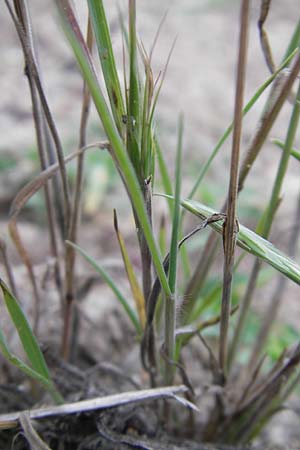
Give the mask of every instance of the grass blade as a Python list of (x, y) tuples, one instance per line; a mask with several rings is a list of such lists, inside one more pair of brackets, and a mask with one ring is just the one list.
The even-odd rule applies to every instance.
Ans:
[[(296, 283), (300, 285), (300, 266), (276, 248), (273, 244), (243, 225), (239, 223), (239, 230), (237, 238), (237, 245), (245, 251), (258, 257), (270, 265)], [(193, 214), (204, 220), (217, 212), (209, 207), (193, 200), (181, 200), (181, 205)], [(220, 234), (224, 233), (221, 222), (212, 223), (209, 225)], [(158, 194), (168, 198), (172, 198), (171, 196), (167, 196), (163, 194)]]
[(46, 97), (41, 80), (39, 68), (31, 45), (29, 36), (25, 31), (22, 24), (14, 13), (12, 8), (8, 0), (4, 0), (13, 21), (20, 40), (24, 55), (25, 63), (27, 67), (27, 71), (30, 72), (40, 98), (41, 105), (55, 145), (57, 159), (59, 163), (60, 172), (62, 184), (62, 190), (64, 199), (65, 229), (67, 229), (70, 213), (70, 198), (69, 187), (66, 170), (64, 162), (64, 157), (62, 144)]
[(180, 204), (181, 182), (181, 170), (182, 162), (181, 164), (182, 150), (183, 124), (183, 119), (182, 114), (179, 119), (178, 138), (176, 161), (175, 186), (174, 205), (172, 231), (170, 251), (169, 279), (169, 285), (172, 293), (174, 293), (176, 289), (177, 269), (177, 256), (178, 252), (177, 250), (179, 233), (180, 219)]
[[(193, 198), (202, 181), (213, 161), (217, 155), (219, 151), (230, 135), (233, 129), (233, 121), (228, 127), (214, 148), (211, 154), (200, 173), (193, 187), (188, 196), (188, 198)], [(291, 61), (298, 52), (298, 49), (295, 49), (283, 62), (280, 66), (259, 88), (245, 106), (243, 110), (244, 117), (251, 109), (266, 89), (274, 80), (279, 74)]]
[(295, 49), (298, 50), (299, 50), (300, 38), (300, 20), (299, 20), (296, 26), (293, 34), (287, 49), (284, 55), (283, 60), (285, 60)]
[[(154, 138), (155, 152), (158, 163), (160, 173), (163, 187), (166, 195), (173, 195), (173, 189), (171, 181), (165, 159), (161, 148), (157, 138)], [(186, 279), (190, 276), (190, 269), (189, 260), (187, 252), (185, 245), (181, 251), (181, 258), (183, 270)], [(170, 200), (168, 200), (168, 204), (170, 216), (173, 216), (174, 203)], [(180, 228), (180, 235), (183, 236), (182, 228), (183, 230), (183, 216), (181, 213)]]
[[(110, 142), (115, 160), (120, 169), (133, 206), (142, 228), (153, 259), (153, 262), (164, 291), (169, 295), (170, 291), (167, 278), (164, 270), (161, 256), (150, 225), (145, 207), (144, 201), (136, 174), (121, 140), (115, 125), (108, 109), (87, 51), (85, 47), (83, 38), (78, 28), (78, 24), (72, 23), (73, 17), (69, 18), (62, 8), (62, 17), (65, 19), (64, 24), (65, 31), (73, 50), (74, 54), (89, 88), (97, 110), (108, 138)], [(61, 0), (57, 0), (62, 7), (65, 3)]]
[[(173, 189), (171, 180), (163, 153), (157, 138), (155, 137), (154, 141), (155, 147), (155, 151), (157, 159), (161, 177), (161, 179), (165, 194), (172, 196), (173, 194)], [(173, 215), (174, 203), (172, 200), (168, 200), (168, 204), (170, 213), (170, 215)]]
[(105, 281), (112, 290), (121, 304), (124, 308), (128, 316), (135, 328), (138, 334), (140, 335), (142, 331), (141, 326), (136, 315), (134, 310), (131, 307), (123, 295), (118, 288), (116, 284), (104, 269), (91, 257), (82, 249), (78, 246), (70, 241), (66, 241), (67, 245), (71, 246), (84, 257), (89, 264), (96, 270)]
[(124, 105), (119, 78), (118, 77), (114, 55), (111, 40), (110, 33), (102, 0), (88, 0), (90, 15), (92, 20), (93, 28), (96, 39), (100, 61), (112, 111), (115, 122), (120, 135), (123, 135), (124, 125), (122, 119), (125, 113)]
[(135, 0), (129, 0), (129, 59), (130, 69), (129, 84), (128, 105), (127, 128), (127, 150), (133, 165), (139, 178), (141, 184), (144, 180), (144, 174), (141, 174), (140, 157), (141, 157), (139, 145), (140, 139), (140, 129), (141, 125), (140, 118), (140, 95), (139, 78), (137, 60), (137, 48), (136, 25), (136, 4)]
[(32, 366), (32, 368), (26, 364), (10, 352), (4, 336), (0, 328), (0, 349), (4, 357), (8, 359), (11, 363), (20, 369), (29, 376), (37, 380), (49, 391), (56, 402), (61, 403), (64, 401), (56, 389), (51, 379), (49, 371), (46, 362), (25, 315), (17, 300), (8, 288), (2, 279), (0, 279), (0, 286), (3, 294), (4, 302), (18, 334), (24, 350)]
[[(281, 72), (279, 77), (276, 78), (272, 88), (271, 96), (268, 100), (264, 111), (261, 118), (259, 127), (252, 140), (241, 165), (239, 179), (239, 193), (242, 190), (246, 179), (250, 171), (260, 152), (269, 132), (281, 109), (283, 104), (286, 99), (299, 72), (300, 63), (299, 53), (297, 49), (293, 52), (294, 61), (293, 65), (288, 73)], [(186, 299), (189, 299), (184, 306), (185, 310), (189, 310), (193, 305), (197, 294), (203, 286), (204, 281), (208, 274), (215, 256), (218, 243), (214, 234), (210, 234), (203, 251), (206, 257), (199, 260), (188, 285), (185, 292)], [(196, 184), (189, 197), (196, 192)], [(222, 209), (226, 207), (227, 201)]]
[(129, 256), (127, 251), (123, 237), (119, 229), (116, 211), (114, 209), (114, 226), (117, 236), (125, 268), (133, 297), (135, 301), (136, 306), (140, 321), (141, 327), (144, 328), (146, 320), (145, 305), (145, 301), (144, 296), (137, 279)]
[(27, 356), (31, 363), (34, 370), (44, 377), (50, 380), (50, 376), (45, 360), (30, 326), (26, 317), (19, 304), (17, 300), (9, 290), (5, 283), (0, 278), (0, 286), (2, 290), (5, 303), (7, 309), (14, 324), (20, 338), (22, 345)]
[(150, 120), (150, 112), (154, 89), (154, 83), (153, 76), (150, 59), (147, 54), (142, 44), (141, 43), (140, 50), (144, 64), (145, 76), (142, 111), (141, 118), (141, 169), (143, 172), (143, 178), (145, 179), (149, 176), (154, 177), (154, 164), (153, 147), (154, 141), (152, 131), (152, 123)]
[[(299, 102), (300, 98), (300, 85), (299, 85), (297, 94), (288, 129), (286, 140), (277, 171), (276, 177), (272, 189), (271, 197), (263, 215), (259, 226), (261, 234), (266, 240), (269, 236), (271, 229), (281, 198), (280, 199), (282, 186), (286, 173), (290, 156), (290, 152), (293, 144), (299, 120), (300, 112)], [(248, 312), (256, 286), (257, 278), (261, 268), (261, 261), (256, 260), (252, 269), (249, 280), (248, 286), (246, 290), (245, 295), (241, 303), (241, 307), (234, 337), (232, 342), (231, 359), (233, 359)], [(252, 354), (250, 361), (253, 366), (254, 363), (254, 354)]]
[(6, 340), (0, 328), (0, 350), (3, 356), (12, 364), (19, 369), (29, 377), (34, 379), (40, 383), (44, 388), (50, 392), (55, 402), (59, 404), (63, 403), (63, 399), (52, 383), (52, 381), (46, 378), (39, 373), (34, 370), (13, 354), (9, 350)]
[[(65, 252), (65, 286), (62, 301), (65, 305), (64, 311), (63, 326), (61, 342), (61, 353), (66, 360), (69, 359), (71, 347), (72, 347), (72, 356), (75, 356), (77, 343), (76, 338), (77, 335), (76, 328), (78, 321), (78, 317), (79, 311), (72, 307), (78, 294), (75, 281), (76, 275), (75, 271), (76, 263), (76, 255), (74, 249), (70, 247), (66, 247)], [(84, 189), (84, 153), (77, 158), (76, 176), (74, 184), (74, 191), (72, 201), (70, 224), (67, 235), (67, 239), (73, 242), (77, 242), (78, 230), (81, 222), (82, 202), (82, 197)], [(79, 132), (79, 148), (85, 147), (87, 143), (87, 130), (91, 101), (91, 97), (86, 83), (83, 80), (83, 90), (80, 121)], [(90, 17), (89, 14), (87, 20), (86, 44), (91, 53), (92, 52), (94, 39)]]
[[(276, 146), (282, 150), (284, 150), (285, 146), (285, 143), (280, 140), (276, 139), (273, 139), (272, 141)], [(297, 149), (293, 148), (292, 148), (290, 152), (291, 156), (293, 156), (296, 160), (300, 161), (300, 153)]]
[(249, 0), (243, 0), (241, 4), (240, 17), (240, 29), (237, 74), (235, 97), (234, 118), (234, 124), (231, 155), (230, 172), (226, 220), (226, 225), (223, 231), (224, 259), (223, 270), (223, 280), (220, 327), (219, 361), (220, 367), (223, 373), (227, 370), (228, 348), (228, 334), (232, 296), (232, 284), (237, 232), (237, 204), (240, 154), (243, 112), (243, 104), (246, 74), (248, 47), (249, 19), (249, 12), (250, 4)]
[(175, 318), (176, 296), (177, 266), (178, 246), (180, 223), (180, 203), (181, 181), (181, 166), (183, 126), (183, 118), (181, 114), (179, 120), (178, 139), (176, 159), (175, 182), (175, 190), (173, 216), (172, 232), (170, 248), (169, 265), (169, 271), (168, 275), (169, 285), (172, 294), (165, 299), (165, 350), (167, 358), (166, 365), (166, 382), (167, 384), (172, 382), (173, 372), (174, 368), (170, 365), (170, 361), (175, 361)]

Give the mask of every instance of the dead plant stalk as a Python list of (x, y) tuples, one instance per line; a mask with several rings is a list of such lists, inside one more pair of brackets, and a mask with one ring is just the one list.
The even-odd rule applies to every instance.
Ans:
[(227, 348), (228, 332), (231, 304), (232, 274), (233, 270), (237, 230), (237, 221), (236, 216), (239, 168), (240, 144), (242, 127), (243, 105), (245, 78), (247, 55), (250, 0), (243, 0), (241, 7), (240, 20), (239, 52), (238, 59), (237, 76), (234, 115), (234, 125), (231, 157), (230, 178), (228, 196), (227, 216), (225, 228), (223, 232), (224, 246), (224, 260), (223, 283), (220, 331), (219, 364), (222, 370), (225, 374), (227, 361)]

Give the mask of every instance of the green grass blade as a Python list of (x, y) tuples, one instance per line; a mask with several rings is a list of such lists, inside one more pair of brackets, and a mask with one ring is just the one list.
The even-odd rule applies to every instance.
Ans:
[(180, 218), (180, 204), (181, 182), (181, 168), (182, 148), (183, 126), (183, 118), (181, 115), (179, 119), (178, 139), (176, 159), (175, 186), (174, 206), (173, 215), (172, 234), (171, 239), (170, 252), (169, 275), (169, 284), (171, 292), (174, 293), (176, 289), (177, 269), (178, 242), (179, 238)]
[[(173, 189), (167, 166), (164, 157), (162, 150), (158, 141), (157, 136), (154, 139), (155, 150), (162, 182), (165, 194), (173, 196)], [(190, 268), (189, 259), (185, 245), (181, 250), (181, 257), (184, 274), (186, 279), (190, 277)], [(170, 213), (170, 216), (173, 216), (174, 203), (171, 199), (167, 199)], [(180, 235), (183, 236), (182, 230), (182, 226), (183, 222), (181, 217), (180, 226)]]
[[(163, 153), (157, 138), (155, 136), (154, 143), (155, 147), (155, 151), (158, 163), (161, 179), (165, 194), (172, 196), (173, 194), (173, 189), (171, 180), (166, 163), (164, 158)], [(173, 215), (174, 203), (172, 200), (168, 199), (168, 203), (170, 214), (171, 215)]]
[(128, 280), (135, 303), (139, 318), (140, 323), (143, 330), (146, 322), (145, 301), (144, 296), (135, 273), (131, 260), (126, 247), (124, 239), (119, 229), (117, 215), (116, 210), (114, 210), (114, 226), (122, 256), (124, 265), (126, 272)]
[[(150, 251), (152, 255), (154, 265), (163, 289), (168, 296), (170, 292), (167, 278), (164, 270), (161, 256), (150, 225), (144, 203), (139, 183), (137, 179), (136, 174), (121, 140), (102, 93), (94, 70), (88, 53), (85, 47), (84, 40), (79, 30), (78, 25), (74, 24), (74, 16), (69, 17), (69, 11), (61, 10), (64, 20), (64, 30), (72, 48), (77, 62), (81, 69), (84, 78), (89, 87), (94, 103), (112, 148), (114, 157), (122, 173), (130, 198), (143, 231)], [(60, 4), (62, 0), (57, 0)]]
[(34, 379), (40, 383), (44, 388), (50, 392), (55, 402), (59, 404), (63, 404), (63, 399), (53, 384), (52, 381), (46, 378), (39, 373), (34, 370), (13, 354), (9, 350), (7, 343), (1, 329), (0, 330), (0, 350), (3, 356), (12, 364), (19, 369), (29, 377)]
[[(285, 146), (285, 143), (280, 140), (276, 139), (273, 139), (272, 142), (273, 143), (279, 148), (282, 150), (284, 150)], [(293, 156), (296, 160), (300, 161), (300, 152), (296, 149), (292, 148), (290, 152), (291, 156)]]
[(278, 207), (278, 203), (280, 200), (280, 196), (282, 187), (285, 177), (288, 166), (291, 150), (294, 143), (295, 138), (298, 126), (300, 114), (300, 83), (299, 83), (294, 105), (287, 133), (286, 139), (274, 183), (272, 190), (271, 197), (269, 203), (267, 207), (266, 219), (263, 223), (263, 227), (262, 234), (267, 239)]
[[(233, 121), (226, 130), (214, 148), (212, 152), (200, 173), (193, 187), (188, 196), (188, 198), (193, 198), (198, 188), (207, 172), (213, 161), (217, 155), (222, 146), (230, 135), (233, 128)], [(251, 109), (252, 107), (260, 97), (265, 90), (272, 82), (277, 76), (291, 61), (298, 51), (296, 48), (285, 60), (280, 66), (259, 88), (243, 109), (243, 116), (247, 114)]]
[[(261, 259), (270, 265), (296, 283), (300, 285), (300, 266), (281, 252), (273, 245), (268, 241), (246, 227), (240, 224), (239, 225), (239, 230), (237, 240), (237, 245), (241, 248), (249, 253), (254, 255)], [(182, 200), (181, 202), (182, 206), (193, 214), (204, 220), (211, 216), (212, 214), (216, 214), (216, 211), (198, 202), (191, 200)], [(222, 221), (211, 224), (209, 225), (219, 233), (223, 234)], [(166, 197), (168, 196), (162, 195), (162, 196)]]
[(110, 33), (102, 0), (88, 0), (90, 15), (92, 22), (103, 74), (106, 86), (114, 119), (120, 134), (123, 135), (124, 125), (122, 119), (125, 113), (124, 105), (119, 78), (118, 77), (114, 55), (111, 40)]
[(133, 120), (139, 123), (140, 115), (140, 103), (139, 96), (140, 98), (139, 79), (137, 57), (137, 49), (136, 22), (136, 0), (129, 0), (129, 38), (130, 64), (129, 99), (129, 106), (130, 114)]
[(287, 59), (290, 54), (298, 47), (299, 50), (300, 40), (300, 20), (299, 20), (296, 26), (293, 34), (287, 49), (284, 55), (283, 60), (283, 61)]
[(5, 303), (7, 309), (14, 324), (20, 338), (22, 345), (27, 356), (34, 370), (40, 374), (40, 375), (49, 380), (51, 379), (44, 357), (40, 349), (37, 341), (33, 333), (26, 317), (24, 313), (17, 300), (9, 290), (5, 283), (0, 278), (0, 286), (2, 290)]
[(170, 245), (169, 268), (168, 276), (169, 280), (169, 285), (171, 292), (171, 296), (165, 298), (165, 349), (167, 358), (166, 365), (166, 377), (165, 381), (167, 384), (172, 383), (172, 380), (174, 371), (169, 361), (175, 360), (175, 347), (176, 309), (177, 285), (177, 265), (178, 247), (180, 224), (180, 202), (181, 184), (182, 148), (183, 126), (183, 118), (181, 114), (179, 120), (178, 135), (178, 139), (176, 157), (175, 180), (175, 190), (173, 216), (171, 241)]
[(22, 310), (17, 300), (3, 281), (4, 280), (0, 279), (0, 286), (2, 290), (5, 303), (7, 309), (18, 333), (24, 350), (32, 366), (30, 367), (17, 357), (10, 352), (4, 336), (0, 327), (0, 350), (5, 358), (12, 364), (22, 370), (25, 374), (41, 383), (45, 389), (49, 391), (56, 403), (63, 403), (63, 398), (57, 390), (50, 376), (45, 360), (25, 315)]
[(135, 312), (131, 307), (123, 295), (118, 288), (116, 284), (104, 269), (91, 257), (82, 249), (78, 246), (70, 241), (66, 241), (66, 243), (74, 248), (78, 253), (82, 255), (85, 259), (100, 275), (104, 279), (107, 284), (112, 290), (121, 304), (125, 310), (128, 316), (135, 328), (138, 334), (140, 335), (142, 331), (141, 326)]
[(127, 132), (128, 130), (127, 139), (127, 150), (130, 156), (130, 158), (135, 168), (137, 175), (139, 176), (140, 182), (144, 181), (141, 171), (140, 156), (141, 158), (139, 145), (140, 141), (141, 116), (140, 99), (140, 93), (139, 78), (137, 58), (137, 48), (136, 25), (136, 4), (135, 0), (129, 0), (129, 62), (130, 66), (128, 103)]
[(153, 159), (153, 144), (152, 123), (150, 119), (150, 113), (151, 103), (153, 95), (154, 87), (153, 75), (149, 59), (142, 45), (141, 46), (141, 53), (143, 58), (145, 74), (145, 78), (143, 98), (143, 104), (141, 118), (141, 164), (143, 172), (143, 178), (145, 179), (149, 176), (154, 176), (154, 167), (152, 163)]

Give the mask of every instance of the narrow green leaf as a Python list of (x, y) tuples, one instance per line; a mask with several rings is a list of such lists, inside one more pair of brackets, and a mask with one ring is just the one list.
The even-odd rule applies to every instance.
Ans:
[(93, 28), (96, 39), (99, 56), (106, 86), (114, 119), (120, 134), (122, 135), (124, 127), (123, 121), (123, 117), (125, 113), (124, 104), (119, 80), (111, 41), (110, 32), (102, 0), (88, 0), (90, 15), (92, 20)]
[(139, 317), (142, 328), (144, 328), (146, 322), (145, 301), (143, 293), (138, 281), (132, 264), (122, 235), (119, 229), (116, 211), (114, 209), (114, 225), (118, 240), (125, 268), (133, 297), (135, 302)]
[(5, 283), (0, 278), (0, 285), (2, 290), (5, 303), (7, 309), (18, 333), (25, 352), (35, 371), (45, 378), (50, 381), (50, 375), (43, 355), (40, 349), (37, 341), (34, 335), (23, 311), (17, 300), (9, 290)]
[[(162, 150), (158, 141), (157, 137), (155, 137), (154, 140), (155, 149), (155, 153), (157, 158), (163, 186), (165, 193), (172, 196), (173, 194), (173, 190), (171, 181), (165, 159)], [(184, 274), (187, 280), (190, 275), (190, 269), (189, 258), (187, 252), (186, 247), (182, 247), (181, 252), (181, 257)], [(174, 203), (171, 199), (167, 199), (170, 213), (170, 216), (173, 216)], [(182, 227), (183, 221), (181, 216), (180, 225), (180, 234), (182, 237)]]
[[(285, 146), (285, 143), (277, 139), (273, 139), (272, 141), (276, 146), (282, 150), (284, 150)], [(297, 150), (293, 148), (294, 149), (291, 149), (290, 153), (296, 160), (300, 161), (300, 152)]]
[(142, 109), (141, 120), (141, 163), (143, 174), (143, 179), (145, 179), (149, 176), (153, 177), (154, 173), (152, 161), (153, 161), (153, 148), (152, 123), (150, 120), (150, 111), (154, 88), (153, 74), (152, 72), (150, 60), (144, 49), (141, 44), (141, 53), (144, 65), (145, 73), (145, 77)]
[(176, 326), (176, 313), (175, 309), (177, 293), (177, 265), (178, 247), (180, 224), (180, 204), (181, 182), (181, 168), (183, 125), (183, 118), (180, 114), (179, 120), (177, 149), (176, 156), (175, 179), (175, 190), (173, 216), (171, 241), (170, 245), (169, 262), (169, 271), (168, 275), (169, 279), (169, 285), (172, 295), (165, 298), (165, 350), (167, 357), (165, 372), (165, 381), (167, 384), (172, 383), (174, 372), (174, 367), (171, 366), (169, 362), (177, 359), (176, 350), (175, 330)]
[(143, 174), (140, 173), (141, 166), (140, 165), (140, 150), (139, 146), (140, 140), (141, 119), (140, 114), (140, 96), (139, 77), (137, 59), (137, 48), (136, 25), (136, 0), (129, 0), (129, 55), (130, 63), (129, 90), (128, 96), (129, 100), (128, 104), (127, 131), (127, 150), (133, 165), (134, 165), (137, 175), (139, 176), (140, 182), (143, 182)]
[[(64, 20), (64, 29), (67, 37), (72, 47), (74, 54), (83, 74), (84, 79), (88, 85), (95, 105), (107, 136), (113, 150), (113, 155), (124, 179), (130, 198), (143, 231), (152, 256), (154, 265), (158, 275), (163, 289), (168, 296), (170, 292), (167, 278), (164, 270), (161, 256), (150, 225), (145, 207), (143, 198), (138, 180), (134, 169), (125, 150), (113, 120), (110, 114), (101, 90), (88, 52), (85, 45), (77, 23), (74, 24), (74, 17), (69, 10), (61, 9), (61, 13)], [(63, 7), (65, 3), (61, 0), (56, 1)]]
[[(159, 143), (157, 138), (155, 136), (154, 144), (155, 142), (155, 151), (157, 158), (159, 168), (163, 187), (164, 189), (164, 193), (171, 196), (173, 195), (173, 190), (171, 180), (162, 150)], [(168, 199), (168, 203), (170, 214), (173, 215), (174, 204), (172, 200)]]
[(285, 53), (283, 58), (283, 62), (288, 58), (290, 54), (296, 50), (299, 50), (300, 40), (300, 19), (297, 24), (294, 31), (287, 49)]
[[(199, 175), (195, 183), (188, 196), (188, 198), (192, 198), (195, 194), (197, 190), (208, 170), (219, 151), (230, 135), (233, 128), (233, 121), (226, 130), (214, 148)], [(250, 111), (252, 107), (260, 97), (265, 90), (272, 82), (277, 76), (291, 61), (297, 53), (299, 49), (295, 49), (285, 60), (280, 66), (259, 88), (243, 109), (243, 115), (245, 115)]]
[(137, 59), (137, 48), (136, 25), (136, 0), (129, 0), (129, 40), (130, 62), (130, 76), (129, 95), (129, 99), (130, 115), (135, 121), (139, 121), (140, 112), (139, 89), (139, 79)]
[(107, 284), (112, 290), (121, 304), (124, 308), (127, 314), (135, 328), (138, 334), (140, 335), (142, 331), (141, 326), (136, 315), (134, 310), (131, 307), (123, 295), (118, 288), (116, 284), (104, 269), (91, 257), (82, 249), (78, 246), (70, 241), (65, 242), (72, 247), (83, 256), (86, 260), (100, 275), (104, 279)]
[(22, 371), (28, 376), (34, 379), (40, 383), (44, 388), (50, 392), (54, 400), (59, 404), (63, 403), (63, 399), (54, 386), (51, 380), (46, 378), (39, 373), (34, 370), (13, 354), (9, 350), (7, 343), (1, 329), (0, 330), (0, 350), (3, 355), (9, 362)]
[[(239, 223), (239, 230), (237, 240), (237, 245), (249, 253), (254, 255), (266, 262), (296, 283), (300, 285), (300, 266), (295, 262), (281, 252), (271, 243), (254, 232)], [(182, 200), (181, 202), (182, 206), (193, 214), (204, 220), (216, 213), (213, 209), (193, 200)], [(222, 221), (211, 224), (209, 225), (222, 235), (223, 230), (222, 225), (223, 225)], [(168, 198), (173, 198), (162, 194), (158, 194)]]
[(262, 231), (262, 235), (264, 238), (268, 238), (275, 215), (278, 207), (278, 203), (280, 200), (281, 191), (287, 170), (291, 152), (292, 147), (294, 143), (295, 138), (299, 122), (300, 114), (300, 83), (299, 83), (295, 100), (287, 132), (284, 148), (282, 152), (273, 187), (270, 200), (267, 206), (266, 220), (264, 222), (264, 226)]
[(178, 138), (176, 159), (175, 186), (174, 206), (173, 215), (172, 234), (171, 239), (170, 254), (169, 277), (169, 284), (171, 292), (175, 293), (177, 274), (177, 259), (178, 251), (177, 249), (179, 237), (180, 219), (180, 204), (181, 182), (181, 166), (182, 148), (183, 126), (183, 118), (184, 117), (180, 116), (179, 121)]
[(2, 279), (0, 279), (0, 284), (3, 294), (5, 304), (12, 319), (20, 338), (22, 345), (27, 356), (32, 365), (32, 368), (10, 352), (5, 337), (0, 327), (0, 351), (7, 360), (21, 370), (28, 376), (38, 381), (45, 389), (49, 391), (53, 399), (57, 403), (63, 403), (63, 398), (57, 390), (51, 378), (43, 355), (34, 336), (26, 318), (19, 304)]

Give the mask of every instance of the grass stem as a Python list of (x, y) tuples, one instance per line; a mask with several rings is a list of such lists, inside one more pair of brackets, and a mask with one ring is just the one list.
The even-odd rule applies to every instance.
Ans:
[(181, 168), (183, 128), (183, 118), (180, 114), (178, 128), (178, 138), (176, 158), (175, 183), (175, 190), (174, 203), (173, 218), (171, 242), (170, 248), (169, 269), (169, 274), (168, 278), (171, 295), (165, 298), (165, 342), (166, 366), (165, 383), (168, 384), (172, 383), (174, 368), (170, 363), (175, 360), (175, 321), (177, 282), (177, 264), (180, 217), (180, 203), (181, 181)]
[(237, 227), (236, 221), (237, 197), (238, 188), (239, 166), (240, 145), (242, 125), (244, 89), (247, 55), (250, 0), (243, 0), (241, 7), (240, 27), (239, 48), (236, 90), (235, 100), (234, 125), (231, 160), (230, 179), (228, 195), (227, 218), (223, 237), (224, 241), (224, 262), (223, 285), (220, 330), (219, 362), (221, 370), (225, 373), (227, 362), (227, 350), (228, 328), (230, 315), (231, 303), (232, 276), (236, 243)]

